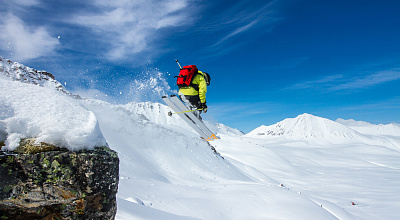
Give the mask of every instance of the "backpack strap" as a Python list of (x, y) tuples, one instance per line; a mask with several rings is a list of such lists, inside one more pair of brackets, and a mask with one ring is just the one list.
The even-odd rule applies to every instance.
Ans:
[(199, 85), (197, 84), (193, 84), (193, 80), (196, 76), (197, 75), (199, 74), (203, 76), (205, 75), (200, 74), (198, 70), (196, 73), (195, 72), (192, 79), (192, 83), (191, 81), (190, 86), (192, 87), (197, 91), (199, 91)]

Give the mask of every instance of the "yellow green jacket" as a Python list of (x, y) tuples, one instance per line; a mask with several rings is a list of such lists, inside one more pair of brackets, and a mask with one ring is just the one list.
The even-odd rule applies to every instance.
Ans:
[(201, 103), (206, 103), (206, 97), (207, 89), (207, 85), (202, 72), (198, 70), (198, 74), (196, 74), (192, 81), (192, 84), (197, 85), (198, 85), (199, 89), (199, 91), (198, 91), (194, 88), (190, 86), (186, 87), (182, 87), (179, 89), (179, 93), (180, 93), (187, 96), (199, 96)]

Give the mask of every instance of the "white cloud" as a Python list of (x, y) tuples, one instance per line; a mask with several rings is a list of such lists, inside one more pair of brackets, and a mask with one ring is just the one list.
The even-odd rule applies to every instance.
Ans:
[(1, 14), (2, 19), (0, 21), (0, 49), (10, 52), (10, 58), (15, 60), (22, 61), (49, 55), (54, 54), (55, 49), (59, 44), (57, 37), (52, 37), (45, 28), (41, 26), (37, 27), (30, 27), (25, 24), (21, 19), (17, 17), (12, 14)]
[(321, 87), (326, 88), (327, 84), (334, 83), (339, 81), (343, 79), (343, 75), (330, 75), (332, 76), (327, 76), (323, 78), (315, 80), (308, 81), (299, 83), (289, 87), (288, 89), (304, 89), (313, 88), (317, 88)]
[(347, 111), (352, 110), (373, 110), (392, 109), (400, 109), (400, 98), (399, 96), (388, 99), (377, 101), (378, 102), (364, 104), (351, 106), (344, 107), (343, 109)]
[(156, 0), (145, 0), (137, 1), (119, 0), (115, 1), (101, 0), (96, 0), (91, 3), (91, 12), (88, 11), (75, 16), (72, 20), (73, 24), (84, 26), (92, 29), (97, 36), (105, 43), (108, 50), (108, 58), (112, 60), (116, 60), (137, 54), (146, 50), (150, 50), (153, 45), (152, 42), (162, 37), (158, 31), (164, 28), (186, 25), (190, 21), (187, 16), (191, 13), (187, 8), (188, 4), (188, 0), (170, 0), (166, 1)]
[(219, 13), (214, 15), (213, 22), (206, 26), (204, 30), (208, 32), (211, 37), (216, 36), (213, 40), (215, 43), (206, 48), (211, 51), (213, 55), (219, 56), (237, 48), (241, 44), (247, 41), (252, 41), (253, 34), (246, 40), (241, 43), (236, 42), (232, 43), (235, 38), (246, 33), (257, 30), (260, 32), (268, 31), (272, 28), (274, 23), (279, 19), (276, 16), (276, 12), (274, 9), (276, 1), (267, 1), (254, 7), (254, 3), (247, 3), (250, 1), (241, 1), (233, 2), (225, 8)]
[(179, 26), (180, 22), (185, 19), (183, 18), (185, 17), (177, 15), (179, 16), (172, 16), (164, 18), (158, 21), (156, 28), (156, 29), (165, 28), (163, 27)]
[(36, 6), (40, 4), (40, 0), (14, 0), (13, 3), (14, 4), (15, 4), (23, 6)]
[(346, 92), (351, 91), (358, 91), (362, 89), (366, 89), (371, 87), (377, 85), (397, 80), (400, 80), (400, 68), (395, 68), (390, 70), (380, 71), (356, 77), (346, 78), (345, 75), (338, 74), (324, 77), (325, 78), (299, 83), (292, 86), (286, 89), (314, 89), (331, 92), (338, 91), (342, 91)]
[(40, 4), (40, 0), (12, 0), (14, 1), (6, 0), (0, 0), (0, 5), (1, 3), (2, 7), (9, 8), (15, 8), (13, 9), (20, 7), (24, 7), (39, 6)]
[(255, 20), (251, 22), (250, 23), (243, 26), (241, 26), (237, 28), (229, 34), (225, 36), (215, 44), (212, 46), (216, 46), (222, 43), (238, 34), (239, 34), (248, 30), (255, 25), (258, 21), (259, 20)]
[(363, 89), (376, 85), (400, 79), (400, 69), (393, 69), (386, 71), (382, 71), (368, 75), (361, 77), (357, 77), (349, 80), (348, 82), (336, 85), (331, 87), (330, 90), (336, 90), (334, 91), (341, 90)]

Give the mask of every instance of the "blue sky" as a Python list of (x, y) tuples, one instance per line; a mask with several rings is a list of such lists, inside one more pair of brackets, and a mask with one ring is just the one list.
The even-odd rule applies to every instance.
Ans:
[(338, 1), (304, 0), (205, 1), (171, 0), (166, 1), (144, 0), (90, 0), (86, 1), (0, 0), (0, 55), (34, 68), (49, 71), (71, 91), (93, 96), (113, 102), (124, 103), (131, 101), (159, 101), (158, 94), (160, 89), (166, 92), (176, 89), (174, 77), (179, 71), (174, 59), (178, 59), (182, 65), (194, 64), (211, 75), (212, 79), (207, 96), (209, 112), (203, 116), (208, 120), (225, 124), (243, 131), (248, 132), (261, 125), (270, 125), (286, 118), (308, 113), (334, 120), (338, 118), (361, 120), (376, 123), (400, 122), (400, 1), (394, 0), (373, 1), (369, 0)]

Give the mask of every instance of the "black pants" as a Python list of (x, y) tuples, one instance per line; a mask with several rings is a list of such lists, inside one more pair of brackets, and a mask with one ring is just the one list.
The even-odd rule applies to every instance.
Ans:
[[(184, 95), (185, 99), (189, 101), (192, 106), (192, 107), (199, 108), (201, 107), (201, 102), (199, 96), (189, 96), (185, 95), (185, 97)], [(181, 98), (182, 100), (182, 97)]]
[[(182, 100), (186, 103), (189, 101), (190, 105), (192, 105), (188, 107), (192, 110), (193, 109), (197, 109), (201, 108), (201, 102), (199, 96), (189, 96), (185, 95), (184, 97), (180, 96), (181, 100)], [(202, 117), (199, 115), (203, 112), (200, 110), (198, 110), (193, 112), (194, 115), (201, 120), (202, 120)], [(185, 98), (187, 101), (184, 100)]]

